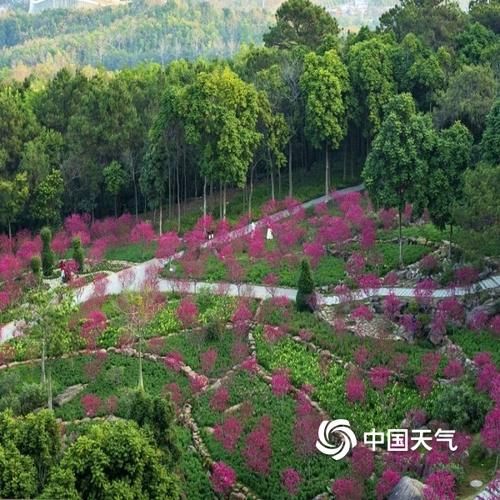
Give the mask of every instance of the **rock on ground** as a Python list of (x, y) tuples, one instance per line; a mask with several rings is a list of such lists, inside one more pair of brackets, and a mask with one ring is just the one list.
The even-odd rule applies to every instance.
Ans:
[(424, 484), (419, 481), (415, 479), (411, 478), (405, 476), (401, 478), (397, 485), (394, 488), (388, 498), (388, 500), (422, 500), (424, 497), (423, 491), (424, 489)]

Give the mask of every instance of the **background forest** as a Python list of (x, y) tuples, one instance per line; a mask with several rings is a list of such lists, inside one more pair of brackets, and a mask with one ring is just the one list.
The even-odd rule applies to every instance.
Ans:
[[(94, 218), (130, 212), (137, 214), (149, 211), (159, 228), (176, 220), (177, 229), (182, 229), (181, 218), (195, 203), (194, 219), (207, 210), (225, 217), (231, 195), (243, 188), (243, 207), (250, 212), (256, 182), (273, 198), (294, 195), (294, 176), (302, 189), (304, 177), (329, 191), (332, 181), (358, 181), (368, 153), (372, 151), (372, 166), (386, 162), (382, 132), (391, 135), (391, 119), (416, 121), (410, 136), (421, 132), (426, 138), (415, 145), (428, 185), (419, 187), (423, 196), (405, 200), (430, 209), (439, 226), (452, 222), (452, 204), (461, 196), (464, 171), (482, 161), (485, 169), (499, 161), (499, 106), (497, 96), (500, 67), (500, 3), (474, 2), (467, 14), (454, 3), (406, 1), (382, 15), (378, 29), (361, 28), (357, 34), (341, 35), (336, 20), (320, 7), (303, 0), (290, 0), (278, 9), (275, 22), (263, 36), (264, 45), (243, 46), (232, 58), (192, 58), (197, 54), (228, 56), (244, 41), (258, 41), (267, 19), (260, 14), (240, 16), (211, 8), (208, 4), (171, 3), (151, 8), (151, 23), (161, 31), (167, 26), (197, 25), (199, 30), (172, 30), (178, 52), (166, 43), (162, 60), (167, 64), (147, 63), (121, 70), (64, 68), (51, 78), (31, 76), (19, 84), (5, 79), (0, 91), (0, 226), (6, 233), (24, 227), (37, 230), (46, 223), (56, 227), (67, 213), (86, 212)], [(46, 37), (48, 50), (57, 58), (59, 40), (78, 39), (78, 28), (86, 25), (88, 41), (101, 28), (113, 44), (75, 45), (78, 66), (89, 63), (98, 66), (106, 60), (111, 68), (143, 58), (146, 50), (156, 51), (164, 39), (149, 25), (137, 26), (145, 35), (127, 41), (133, 30), (112, 27), (144, 5), (132, 4), (128, 7), (101, 10), (98, 17), (83, 11), (49, 11), (37, 16), (6, 17), (0, 21), (1, 60), (9, 64), (9, 55), (32, 44), (34, 65), (45, 49), (40, 37)], [(451, 198), (432, 208), (432, 192), (448, 193)], [(449, 187), (449, 171), (450, 167), (457, 171), (456, 183)], [(497, 214), (475, 223), (490, 227)], [(409, 150), (396, 149), (397, 161), (403, 161)], [(395, 206), (394, 200), (374, 199), (383, 205)], [(474, 210), (461, 208), (463, 216)]]

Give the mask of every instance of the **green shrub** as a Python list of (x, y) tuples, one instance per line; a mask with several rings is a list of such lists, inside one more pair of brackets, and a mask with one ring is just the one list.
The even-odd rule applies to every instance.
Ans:
[(77, 237), (72, 240), (72, 256), (73, 260), (77, 263), (79, 272), (83, 272), (84, 268), (84, 253), (82, 248), (80, 239)]
[(51, 248), (52, 234), (51, 230), (47, 227), (43, 227), (40, 233), (40, 236), (42, 240), (42, 244), (41, 263), (43, 271), (44, 276), (48, 277), (52, 275), (53, 271), (54, 263), (54, 254)]
[(40, 276), (41, 271), (42, 267), (42, 263), (40, 257), (38, 256), (33, 256), (30, 262), (30, 266), (31, 270), (35, 276), (35, 277), (39, 278)]
[(297, 285), (296, 305), (297, 311), (312, 311), (311, 299), (314, 292), (314, 284), (309, 263), (307, 260), (302, 260), (301, 265), (301, 271)]
[(46, 392), (42, 385), (38, 384), (24, 384), (22, 387), (18, 397), (19, 401), (19, 414), (24, 415), (33, 411), (36, 409), (44, 406), (46, 401)]
[(437, 396), (431, 409), (432, 417), (438, 420), (448, 422), (453, 429), (464, 430), (471, 432), (478, 432), (482, 427), (485, 415), (488, 411), (490, 406), (490, 402), (487, 396), (477, 393), (471, 386), (464, 384), (459, 385), (450, 385), (443, 389)]

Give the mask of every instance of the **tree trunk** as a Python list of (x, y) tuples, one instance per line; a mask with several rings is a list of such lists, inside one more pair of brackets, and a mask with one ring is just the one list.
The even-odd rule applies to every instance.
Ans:
[(343, 165), (343, 179), (344, 183), (346, 181), (347, 171), (347, 139), (344, 144)]
[(219, 181), (219, 219), (222, 219), (223, 214), (222, 207), (222, 181)]
[(204, 218), (206, 218), (207, 212), (207, 178), (208, 177), (204, 176), (203, 193), (203, 214)]
[(115, 194), (114, 203), (114, 207), (115, 219), (117, 216), (117, 197)]
[(12, 229), (11, 222), (9, 219), (8, 224), (8, 228), (9, 240), (11, 248), (11, 252), (12, 250)]
[(274, 202), (275, 199), (275, 193), (274, 178), (273, 165), (271, 161), (270, 163), (270, 173), (271, 191), (271, 197)]
[(288, 174), (289, 180), (288, 178), (289, 184), (289, 197), (291, 198), (293, 197), (292, 168), (292, 150), (293, 150), (291, 141), (289, 141), (288, 154), (289, 158), (288, 159)]
[(53, 409), (53, 397), (52, 384), (51, 369), (49, 365), (48, 368), (48, 384), (47, 388), (48, 400), (48, 409), (51, 410)]
[(214, 192), (213, 185), (213, 181), (211, 178), (210, 182), (210, 186), (209, 199), (210, 201), (209, 208), (212, 212), (213, 211), (214, 205)]
[(223, 220), (226, 220), (226, 184), (224, 181), (223, 190)]
[(136, 177), (135, 173), (135, 169), (136, 168), (132, 167), (132, 174), (134, 190), (135, 211), (135, 216), (137, 222), (138, 219), (138, 194)]
[(142, 342), (140, 338), (139, 341), (139, 376), (138, 389), (142, 392), (144, 392), (143, 370), (142, 363)]
[(186, 207), (187, 199), (187, 186), (186, 159), (186, 151), (184, 147), (183, 152), (183, 166), (184, 186), (184, 198), (183, 203), (184, 201), (184, 207)]
[(330, 174), (329, 155), (329, 151), (328, 144), (329, 143), (325, 142), (325, 195), (327, 196), (329, 192)]
[(277, 169), (278, 179), (278, 196), (281, 200), (282, 192), (281, 173), (281, 169), (279, 168)]
[(453, 225), (454, 224), (450, 223), (450, 227), (449, 244), (448, 253), (448, 257), (450, 260), (451, 262), (452, 254), (452, 247), (453, 229)]
[(248, 213), (250, 220), (252, 217), (252, 207), (253, 187), (253, 175), (255, 166), (255, 162), (251, 167), (250, 176), (250, 186), (248, 202)]
[(177, 231), (180, 232), (181, 220), (181, 208), (180, 189), (179, 168), (179, 162), (178, 160), (176, 167), (176, 174), (177, 196)]
[(44, 387), (47, 381), (46, 376), (46, 349), (45, 338), (43, 338), (42, 341), (42, 346), (41, 367), (41, 382)]
[(173, 190), (171, 184), (171, 167), (169, 164), (168, 173), (168, 218), (171, 219), (172, 217), (172, 206)]
[(402, 240), (402, 209), (401, 205), (399, 205), (398, 210), (398, 214), (399, 234), (399, 260), (400, 266), (402, 269), (403, 265), (403, 261)]
[(159, 216), (159, 231), (160, 237), (162, 234), (163, 216), (162, 198), (160, 197)]

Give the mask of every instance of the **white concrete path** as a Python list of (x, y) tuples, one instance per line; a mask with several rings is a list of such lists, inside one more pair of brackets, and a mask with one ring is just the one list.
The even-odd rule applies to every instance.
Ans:
[[(283, 296), (295, 301), (297, 290), (293, 288), (273, 287), (245, 284), (239, 285), (222, 282), (218, 283), (198, 282), (183, 280), (159, 279), (159, 288), (161, 292), (180, 291), (187, 293), (195, 293), (202, 288), (210, 289), (213, 293), (266, 299), (276, 296)], [(100, 281), (100, 293), (107, 295), (114, 295), (119, 294), (126, 290), (137, 291), (141, 289), (149, 276), (156, 271), (162, 268), (171, 261), (180, 259), (185, 252), (181, 251), (177, 253), (172, 257), (164, 259), (153, 259), (112, 274)], [(443, 298), (455, 296), (460, 296), (500, 287), (500, 275), (483, 280), (468, 288), (459, 287), (434, 290), (432, 296), (436, 298)], [(292, 215), (299, 208), (283, 210), (263, 219), (239, 229), (230, 232), (223, 237), (229, 242), (248, 234), (255, 228), (264, 227), (269, 221), (275, 222)], [(353, 292), (351, 296), (351, 300), (361, 300), (375, 296), (383, 297), (393, 294), (402, 298), (415, 296), (415, 289), (398, 287), (389, 288), (382, 287), (377, 289)], [(0, 332), (0, 343), (21, 334), (24, 323), (22, 319), (4, 325)], [(90, 299), (95, 292), (95, 287), (92, 283), (77, 289), (75, 299), (78, 304), (83, 303)], [(339, 304), (342, 299), (337, 295), (324, 295), (318, 294), (318, 303), (322, 305), (332, 305)], [(331, 195), (314, 199), (302, 204), (301, 207), (308, 208), (329, 200)], [(336, 191), (343, 194), (363, 190), (363, 185), (359, 185)], [(215, 244), (221, 240), (214, 239), (201, 245), (203, 249)]]

